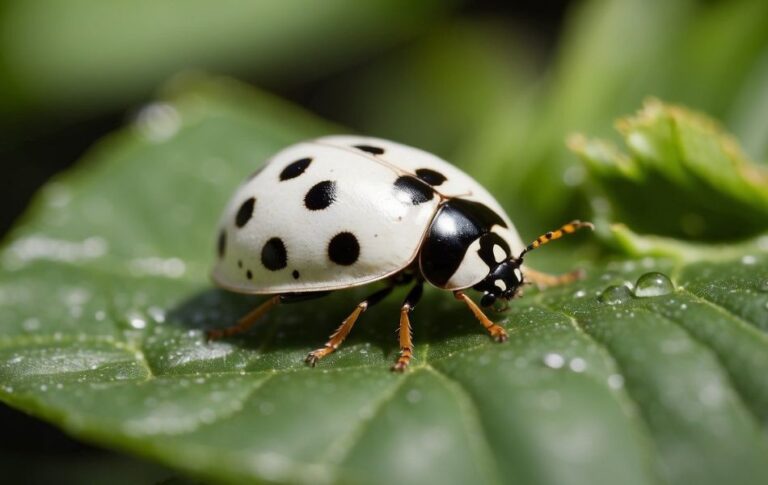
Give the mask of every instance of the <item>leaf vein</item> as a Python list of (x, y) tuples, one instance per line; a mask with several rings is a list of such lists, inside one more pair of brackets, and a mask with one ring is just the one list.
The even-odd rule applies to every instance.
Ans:
[(500, 471), (490, 440), (480, 418), (481, 414), (471, 394), (457, 381), (435, 367), (428, 365), (424, 368), (435, 375), (456, 398), (459, 407), (463, 412), (461, 413), (467, 433), (469, 443), (481, 470), (487, 471), (489, 475), (488, 483), (502, 483)]

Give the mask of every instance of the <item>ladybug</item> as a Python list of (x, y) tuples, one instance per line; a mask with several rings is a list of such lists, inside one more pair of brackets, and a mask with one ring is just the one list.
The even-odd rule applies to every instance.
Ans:
[[(531, 281), (542, 286), (567, 283), (579, 277), (577, 271), (556, 277), (522, 266), (525, 253), (583, 227), (592, 227), (591, 223), (574, 221), (544, 235), (526, 247), (502, 207), (478, 182), (446, 161), (419, 149), (377, 138), (344, 135), (324, 137), (292, 145), (280, 151), (238, 189), (226, 207), (219, 224), (217, 259), (211, 276), (216, 285), (236, 293), (269, 295), (268, 299), (233, 326), (208, 332), (210, 340), (244, 332), (275, 305), (308, 300), (335, 291), (382, 281), (386, 285), (359, 303), (323, 347), (309, 353), (305, 361), (312, 366), (339, 348), (361, 314), (387, 296), (397, 285), (413, 285), (400, 308), (399, 332), (400, 354), (392, 370), (405, 371), (413, 355), (409, 315), (421, 298), (424, 282), (453, 293), (456, 299), (464, 303), (495, 340), (503, 343), (508, 337), (503, 327), (490, 321), (481, 308), (508, 301), (518, 295), (524, 282)], [(470, 288), (481, 292), (480, 307), (466, 294)]]

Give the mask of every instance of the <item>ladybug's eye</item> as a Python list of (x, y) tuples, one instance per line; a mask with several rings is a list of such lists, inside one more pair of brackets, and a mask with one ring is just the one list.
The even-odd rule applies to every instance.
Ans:
[(481, 306), (486, 307), (493, 305), (496, 300), (496, 297), (492, 294), (488, 293), (485, 293), (481, 299), (480, 304), (481, 302)]

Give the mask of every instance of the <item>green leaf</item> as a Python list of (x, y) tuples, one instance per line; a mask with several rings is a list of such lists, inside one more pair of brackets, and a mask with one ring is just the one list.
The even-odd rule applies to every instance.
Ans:
[(571, 149), (581, 157), (593, 178), (610, 201), (615, 212), (611, 217), (642, 231), (677, 236), (732, 240), (764, 231), (768, 220), (768, 168), (750, 161), (732, 137), (724, 132), (713, 120), (680, 107), (668, 105), (650, 99), (636, 116), (622, 119), (617, 124), (630, 154), (621, 153), (608, 142), (597, 140), (590, 141), (582, 136), (574, 136), (570, 142)]
[[(0, 399), (57, 425), (78, 438), (154, 460), (193, 476), (218, 482), (469, 483), (760, 483), (768, 472), (768, 335), (768, 256), (763, 245), (735, 250), (729, 260), (681, 259), (664, 255), (591, 265), (586, 279), (568, 287), (541, 292), (529, 288), (506, 315), (493, 315), (511, 333), (508, 343), (497, 345), (450, 295), (429, 290), (413, 317), (417, 361), (406, 376), (387, 371), (397, 352), (395, 330), (402, 291), (365, 314), (345, 346), (311, 370), (301, 362), (307, 351), (318, 346), (370, 288), (334, 294), (324, 300), (278, 308), (246, 336), (206, 344), (204, 330), (230, 324), (259, 301), (213, 289), (207, 279), (217, 217), (230, 192), (271, 153), (296, 140), (340, 130), (266, 96), (223, 80), (189, 79), (172, 87), (163, 100), (142, 110), (136, 123), (104, 141), (76, 168), (46, 187), (8, 240), (0, 256)], [(677, 287), (673, 293), (609, 304), (597, 298), (608, 286), (632, 282), (648, 270), (669, 274)], [(561, 271), (586, 263), (573, 261)]]

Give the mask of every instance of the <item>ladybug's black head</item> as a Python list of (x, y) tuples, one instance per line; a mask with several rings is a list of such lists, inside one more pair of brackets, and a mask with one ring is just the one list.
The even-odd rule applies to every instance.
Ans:
[(523, 283), (523, 275), (520, 267), (523, 259), (510, 257), (497, 264), (482, 281), (473, 287), (475, 289), (484, 293), (481, 299), (481, 305), (485, 307), (491, 306), (500, 299), (507, 301), (515, 297)]
[(516, 296), (523, 281), (523, 275), (520, 268), (523, 262), (523, 258), (527, 253), (563, 236), (572, 233), (581, 228), (595, 229), (592, 223), (575, 220), (554, 231), (550, 231), (539, 237), (524, 249), (517, 258), (511, 257), (505, 259), (492, 268), (487, 277), (472, 288), (485, 293), (481, 299), (481, 305), (487, 307), (492, 305), (500, 298), (506, 302)]

